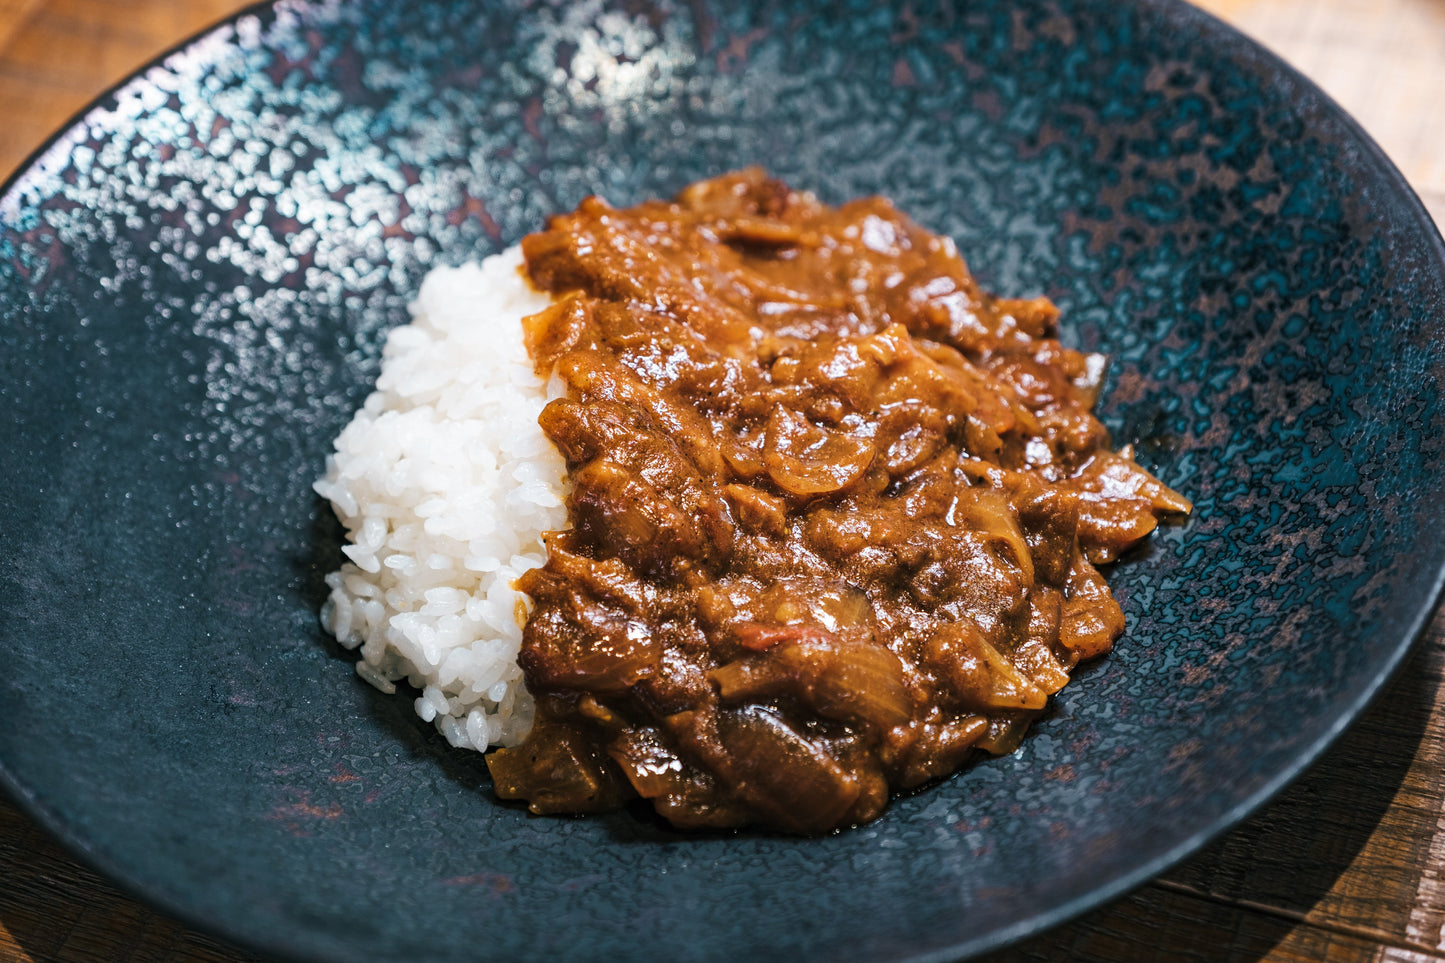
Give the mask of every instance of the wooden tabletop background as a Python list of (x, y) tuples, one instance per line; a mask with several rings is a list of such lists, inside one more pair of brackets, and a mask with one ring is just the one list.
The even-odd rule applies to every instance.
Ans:
[[(1367, 713), (1320, 762), (1269, 807), (1194, 858), (1111, 906), (998, 954), (992, 963), (1032, 960), (1287, 961), (1445, 961), (1445, 616), (1435, 620), (1399, 677)], [(1310, 76), (1362, 122), (1409, 179), (1439, 224), (1445, 224), (1445, 0), (1202, 0), (1200, 5), (1260, 40)], [(248, 4), (242, 0), (0, 0), (0, 176), (7, 174), (90, 99), (166, 48)], [(0, 963), (64, 961), (238, 961), (252, 958), (150, 911), (76, 863), (27, 818), (0, 798)]]

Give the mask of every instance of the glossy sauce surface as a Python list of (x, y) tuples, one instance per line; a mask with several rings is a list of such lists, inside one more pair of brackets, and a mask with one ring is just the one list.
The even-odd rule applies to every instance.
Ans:
[(569, 530), (550, 536), (548, 563), (519, 582), (534, 601), (520, 656), (539, 714), (526, 744), (488, 756), (497, 792), (543, 813), (603, 810), (640, 795), (679, 828), (756, 825), (809, 834), (877, 818), (891, 794), (955, 771), (975, 751), (1010, 752), (1078, 662), (1108, 652), (1125, 622), (1098, 569), (1190, 503), (1137, 466), (1091, 413), (1105, 359), (1064, 348), (1055, 337), (1058, 311), (1047, 299), (999, 299), (979, 289), (950, 241), (921, 229), (880, 197), (829, 207), (752, 169), (690, 186), (675, 199), (617, 211), (595, 197), (522, 242), (532, 283), (560, 299), (525, 325), (536, 367), (563, 379), (568, 395), (546, 408), (540, 422), (570, 466)]

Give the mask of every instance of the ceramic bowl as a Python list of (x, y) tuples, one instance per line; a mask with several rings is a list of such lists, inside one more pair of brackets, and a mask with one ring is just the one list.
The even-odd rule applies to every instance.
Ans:
[[(1445, 435), (1442, 240), (1398, 174), (1351, 120), (1308, 82), (1241, 36), (1182, 3), (1102, 0), (958, 4), (936, 14), (872, 3), (288, 1), (246, 13), (171, 54), (98, 102), (29, 162), (0, 199), (0, 780), (21, 805), (94, 866), (163, 910), (264, 953), (305, 960), (423, 959), (944, 960), (991, 948), (1091, 907), (1148, 878), (1262, 804), (1346, 726), (1397, 665), (1428, 614), (1440, 582)], [(1100, 412), (1116, 438), (1198, 506), (1187, 525), (1163, 529), (1110, 576), (1130, 625), (1114, 654), (1080, 674), (1019, 749), (896, 802), (879, 822), (824, 838), (678, 833), (632, 810), (582, 819), (538, 818), (494, 798), (481, 756), (451, 749), (410, 707), (365, 685), (317, 622), (325, 574), (339, 563), (340, 528), (309, 486), (378, 371), (380, 346), (430, 267), (494, 253), (593, 192), (625, 205), (754, 162), (832, 202), (880, 191), (931, 229), (952, 235), (987, 288), (1059, 302), (1067, 342), (1114, 357)]]

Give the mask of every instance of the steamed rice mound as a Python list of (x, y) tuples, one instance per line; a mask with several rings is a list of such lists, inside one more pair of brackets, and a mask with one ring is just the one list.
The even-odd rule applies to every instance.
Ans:
[(346, 564), (326, 578), (331, 592), (322, 620), (343, 646), (361, 650), (356, 672), (388, 694), (403, 679), (422, 693), (414, 702), (418, 715), (434, 723), (451, 745), (484, 750), (490, 745), (516, 746), (530, 729), (534, 709), (517, 662), (529, 601), (512, 586), (517, 576), (546, 562), (541, 533), (566, 528), (565, 463), (537, 424), (543, 406), (563, 390), (537, 378), (523, 342), (521, 319), (548, 306), (551, 296), (535, 291), (520, 273), (522, 254), (517, 246), (478, 264), (434, 270), (423, 282), (410, 324), (390, 332), (375, 391), (338, 438), (316, 491), (331, 502), (347, 533)]

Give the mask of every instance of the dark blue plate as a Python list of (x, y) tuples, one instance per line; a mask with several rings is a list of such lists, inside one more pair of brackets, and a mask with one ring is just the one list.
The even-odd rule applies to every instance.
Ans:
[[(1421, 207), (1375, 146), (1316, 89), (1254, 45), (1180, 2), (971, 3), (935, 16), (870, 5), (660, 3), (296, 2), (264, 8), (209, 33), (102, 100), (31, 162), (0, 200), (0, 783), (84, 858), (162, 909), (256, 949), (305, 958), (943, 959), (995, 946), (1092, 907), (1165, 868), (1265, 801), (1343, 729), (1398, 663), (1431, 609), (1445, 559), (1442, 243)], [(1114, 655), (1081, 675), (1019, 750), (900, 801), (878, 823), (824, 839), (678, 834), (630, 811), (586, 819), (538, 819), (493, 798), (480, 756), (451, 751), (408, 705), (366, 687), (317, 625), (323, 574), (338, 562), (339, 528), (308, 486), (378, 368), (379, 345), (429, 267), (489, 254), (593, 191), (625, 204), (755, 161), (830, 200), (883, 191), (928, 226), (954, 236), (987, 286), (1057, 299), (1071, 341), (1116, 357), (1102, 413), (1118, 438), (1198, 505), (1194, 521), (1162, 532), (1112, 576), (1131, 626)]]

